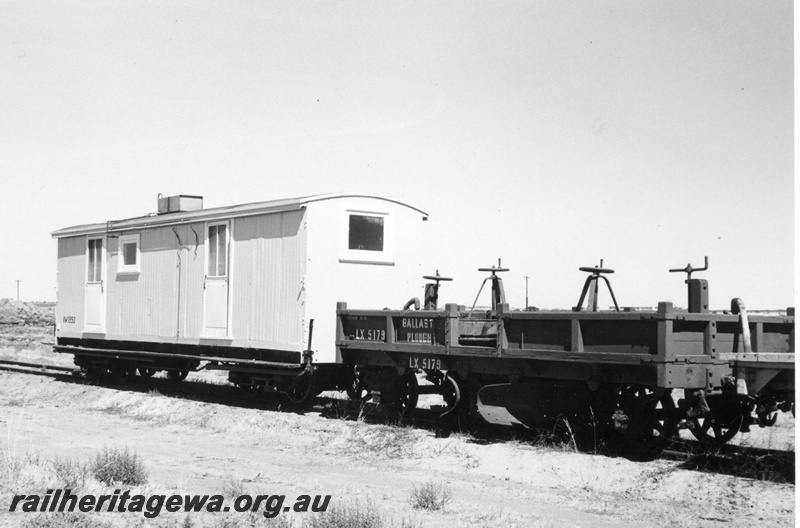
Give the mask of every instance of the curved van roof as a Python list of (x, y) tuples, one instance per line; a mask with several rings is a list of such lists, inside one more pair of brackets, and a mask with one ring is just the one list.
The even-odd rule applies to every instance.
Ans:
[(88, 224), (69, 227), (54, 231), (51, 236), (55, 238), (111, 233), (151, 228), (200, 221), (211, 221), (221, 219), (272, 213), (302, 209), (312, 202), (348, 198), (367, 198), (394, 203), (418, 212), (423, 215), (423, 219), (427, 219), (428, 214), (421, 210), (408, 204), (389, 198), (374, 195), (345, 193), (334, 193), (258, 202), (190, 211), (159, 214), (153, 213), (145, 216), (119, 220), (110, 220), (104, 223)]

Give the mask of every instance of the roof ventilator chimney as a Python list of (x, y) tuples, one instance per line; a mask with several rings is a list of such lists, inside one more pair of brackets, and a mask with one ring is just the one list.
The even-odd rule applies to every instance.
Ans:
[(203, 209), (203, 197), (191, 195), (180, 195), (164, 197), (159, 192), (158, 199), (158, 215), (179, 212), (198, 211)]

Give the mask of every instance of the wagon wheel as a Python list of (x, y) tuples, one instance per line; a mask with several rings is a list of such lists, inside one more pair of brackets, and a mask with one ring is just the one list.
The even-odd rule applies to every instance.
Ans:
[(738, 414), (734, 416), (726, 418), (722, 416), (719, 412), (713, 409), (706, 416), (691, 418), (690, 421), (692, 425), (691, 432), (699, 442), (720, 446), (731, 440), (738, 433), (744, 418), (743, 414)]
[(118, 365), (112, 368), (112, 373), (115, 380), (122, 383), (130, 381), (133, 379), (136, 371), (136, 367), (130, 367), (126, 365)]
[(369, 400), (371, 396), (371, 393), (364, 378), (364, 373), (354, 375), (350, 384), (346, 387), (345, 391), (349, 399), (354, 402), (361, 403)]
[(104, 371), (104, 369), (100, 367), (96, 367), (86, 367), (84, 371), (86, 377), (92, 379), (96, 379), (100, 378)]
[(638, 385), (627, 385), (622, 387), (615, 393), (615, 404), (611, 419), (615, 431), (621, 434), (633, 449), (642, 453), (652, 453), (662, 450), (673, 436), (677, 434), (677, 422), (674, 401), (669, 390), (659, 393), (647, 387)]
[(403, 375), (399, 377), (395, 382), (395, 396), (393, 404), (396, 410), (402, 413), (407, 413), (413, 411), (417, 406), (419, 394), (419, 387), (416, 375), (411, 369), (406, 369)]
[(241, 390), (243, 395), (247, 397), (254, 398), (261, 396), (264, 392), (265, 388), (264, 385), (258, 385), (254, 383), (249, 384), (240, 384), (236, 386)]
[(186, 379), (188, 375), (188, 370), (169, 370), (167, 375), (170, 380), (175, 381), (182, 381)]
[(310, 404), (316, 396), (314, 380), (310, 374), (305, 374), (299, 376), (292, 381), (285, 393), (289, 401), (297, 405), (305, 406)]
[(138, 372), (140, 376), (146, 378), (150, 378), (154, 376), (158, 371), (157, 370), (153, 368), (139, 367)]

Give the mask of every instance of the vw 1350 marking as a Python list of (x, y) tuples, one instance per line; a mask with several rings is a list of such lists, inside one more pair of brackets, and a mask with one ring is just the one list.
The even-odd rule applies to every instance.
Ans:
[(410, 356), (409, 359), (409, 368), (421, 369), (430, 370), (442, 370), (442, 365), (441, 360), (434, 358), (423, 358)]

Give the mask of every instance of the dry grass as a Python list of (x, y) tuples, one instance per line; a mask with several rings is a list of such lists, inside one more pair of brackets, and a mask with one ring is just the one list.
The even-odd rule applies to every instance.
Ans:
[(475, 469), (481, 466), (481, 459), (473, 454), (467, 446), (467, 443), (475, 439), (467, 435), (459, 433), (454, 433), (447, 438), (435, 443), (432, 449), (432, 453), (438, 458), (445, 456), (451, 456), (455, 458), (459, 467), (466, 469)]
[(13, 448), (4, 452), (0, 460), (0, 475), (2, 479), (2, 485), (10, 489), (16, 487), (20, 488), (31, 481), (31, 468), (38, 468), (41, 458), (38, 452), (28, 452), (22, 455), (16, 454)]
[(410, 502), (413, 508), (434, 511), (444, 510), (448, 504), (452, 501), (452, 492), (449, 486), (431, 481), (430, 481), (418, 487), (414, 486), (411, 493)]
[(243, 481), (239, 480), (230, 480), (223, 486), (222, 493), (227, 499), (232, 500), (242, 495), (247, 493), (247, 489), (245, 486)]
[(532, 520), (526, 517), (524, 518), (511, 512), (505, 510), (493, 508), (489, 508), (480, 512), (465, 519), (465, 525), (477, 528), (554, 528), (556, 525), (549, 521), (541, 520)]
[(332, 507), (327, 512), (304, 519), (301, 528), (414, 528), (418, 526), (415, 522), (405, 519), (400, 520), (400, 524), (396, 524), (383, 513), (370, 501), (362, 502), (356, 501), (346, 504)]
[(272, 528), (421, 528), (418, 523), (404, 519), (396, 523), (370, 501), (355, 501), (329, 508), (327, 512), (301, 517), (278, 516), (273, 518), (266, 518), (259, 512), (233, 513), (224, 513), (212, 515), (188, 515), (181, 520), (177, 516), (166, 519), (159, 519), (155, 525), (158, 528), (257, 528), (261, 527)]
[(109, 486), (122, 485), (141, 485), (147, 483), (148, 473), (141, 458), (135, 452), (131, 452), (127, 449), (105, 448), (101, 453), (97, 454), (90, 464), (90, 471), (97, 480)]
[(350, 455), (396, 459), (401, 458), (405, 459), (414, 456), (414, 448), (419, 440), (419, 431), (408, 427), (381, 425), (371, 425), (358, 421), (350, 425), (344, 438), (344, 451)]
[(276, 528), (294, 528), (296, 524), (286, 517), (278, 517), (266, 520), (260, 513), (247, 512), (245, 513), (223, 513), (211, 515), (187, 515), (181, 519), (177, 515), (164, 519), (158, 519), (154, 525), (148, 524), (157, 528)]
[(73, 359), (72, 355), (55, 353), (52, 348), (55, 341), (53, 326), (30, 326), (24, 325), (16, 326), (0, 325), (0, 357), (11, 360), (37, 362), (63, 366), (71, 366)]
[(57, 514), (43, 514), (26, 517), (20, 526), (24, 528), (110, 528), (114, 525), (107, 521), (98, 519), (97, 515), (72, 513), (59, 513)]
[(54, 457), (49, 461), (56, 478), (59, 483), (59, 488), (76, 489), (83, 488), (86, 484), (87, 480), (92, 477), (92, 473), (88, 463), (66, 458), (58, 457)]

